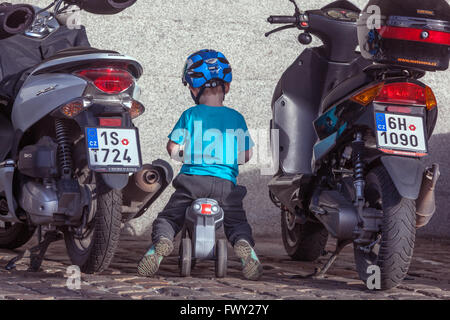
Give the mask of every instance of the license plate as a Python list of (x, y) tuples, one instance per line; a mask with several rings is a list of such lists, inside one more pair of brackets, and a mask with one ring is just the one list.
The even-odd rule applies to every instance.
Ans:
[(88, 163), (90, 169), (99, 172), (135, 172), (139, 170), (142, 164), (138, 134), (137, 129), (107, 128), (86, 128), (86, 141), (88, 153)]
[(427, 143), (426, 139), (424, 121), (422, 117), (385, 113), (375, 113), (377, 132), (377, 137), (378, 147), (382, 152), (400, 155), (415, 156), (427, 156)]

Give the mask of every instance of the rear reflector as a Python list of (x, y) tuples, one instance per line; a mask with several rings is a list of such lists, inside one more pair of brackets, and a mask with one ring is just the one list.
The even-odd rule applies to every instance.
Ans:
[(130, 88), (134, 84), (134, 79), (132, 75), (128, 72), (123, 70), (118, 69), (106, 68), (101, 69), (89, 69), (80, 71), (74, 74), (78, 76), (85, 78), (89, 80), (100, 90), (106, 93), (111, 94), (116, 94), (121, 93)]
[(105, 127), (121, 127), (122, 123), (122, 119), (120, 118), (100, 118), (100, 126)]
[(402, 113), (409, 114), (413, 111), (412, 110), (410, 107), (402, 106), (389, 106), (388, 108), (387, 106), (387, 111), (389, 112), (398, 113)]
[(387, 26), (383, 26), (378, 30), (381, 37), (390, 39), (394, 39), (410, 41), (422, 42), (443, 45), (450, 46), (450, 33), (438, 31), (419, 29)]

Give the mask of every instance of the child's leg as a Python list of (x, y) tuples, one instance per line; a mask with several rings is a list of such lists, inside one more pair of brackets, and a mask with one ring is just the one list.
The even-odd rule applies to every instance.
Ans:
[(158, 216), (153, 225), (152, 240), (153, 244), (138, 264), (138, 273), (144, 276), (152, 276), (156, 273), (163, 258), (170, 255), (173, 250), (173, 240), (176, 235), (183, 227), (185, 219), (185, 214), (186, 210), (191, 204), (193, 200), (192, 195), (176, 183), (177, 178), (174, 182), (176, 189), (175, 193), (172, 195), (168, 203), (162, 212)]
[(246, 188), (241, 186), (232, 186), (230, 192), (227, 193), (228, 186), (224, 186), (224, 196), (222, 206), (224, 210), (224, 227), (227, 238), (233, 246), (236, 255), (241, 259), (243, 267), (243, 273), (246, 278), (252, 280), (256, 280), (260, 278), (262, 274), (262, 266), (253, 248), (255, 244), (252, 234), (252, 230), (247, 220), (245, 211), (243, 207), (242, 201), (246, 194)]

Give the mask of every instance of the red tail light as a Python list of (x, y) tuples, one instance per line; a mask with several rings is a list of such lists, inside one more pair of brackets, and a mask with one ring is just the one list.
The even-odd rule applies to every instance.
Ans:
[(89, 69), (80, 71), (75, 74), (79, 76), (85, 78), (89, 80), (100, 90), (108, 94), (116, 94), (121, 93), (130, 88), (134, 84), (134, 79), (132, 75), (126, 71), (118, 69), (105, 68), (103, 69)]
[(383, 38), (394, 39), (412, 41), (423, 42), (443, 45), (450, 46), (450, 34), (446, 32), (409, 28), (400, 27), (384, 26), (379, 31), (379, 33)]
[[(400, 82), (398, 83), (392, 83), (388, 84), (380, 83), (365, 89), (352, 96), (350, 99), (362, 105), (366, 106), (373, 102), (415, 106), (426, 106), (429, 111), (438, 105), (434, 94), (431, 88), (427, 86), (423, 87), (417, 84), (405, 82)], [(402, 111), (407, 113), (406, 110)]]
[(426, 95), (425, 88), (415, 84), (411, 83), (393, 83), (391, 84), (386, 84), (381, 91), (374, 101), (376, 102), (389, 103), (403, 104), (408, 105), (426, 105)]

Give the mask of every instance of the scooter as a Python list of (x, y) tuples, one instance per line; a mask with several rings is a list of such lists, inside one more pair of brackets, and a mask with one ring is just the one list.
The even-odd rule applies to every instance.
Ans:
[[(1, 115), (0, 140), (0, 248), (15, 249), (28, 242), (37, 228), (39, 244), (10, 261), (7, 268), (12, 269), (18, 260), (29, 254), (31, 259), (30, 269), (35, 271), (40, 268), (44, 255), (50, 243), (64, 238), (68, 254), (73, 264), (78, 265), (84, 273), (101, 272), (108, 267), (115, 253), (123, 224), (144, 214), (150, 206), (171, 182), (173, 175), (172, 167), (161, 159), (149, 164), (142, 163), (138, 128), (132, 122), (146, 111), (139, 99), (140, 89), (137, 83), (143, 72), (142, 66), (135, 59), (113, 51), (95, 49), (91, 47), (69, 47), (45, 59), (22, 74), (17, 82), (17, 94), (8, 101)], [(135, 1), (96, 0), (90, 1), (69, 1), (57, 0), (45, 9), (34, 7), (36, 16), (31, 27), (21, 34), (7, 40), (44, 45), (50, 43), (56, 48), (66, 47), (71, 38), (86, 36), (83, 30), (74, 36), (68, 28), (60, 23), (60, 17), (70, 5), (77, 5), (86, 10), (101, 14), (114, 14), (132, 5)], [(5, 111), (11, 106), (10, 115)], [(88, 44), (87, 38), (81, 41)]]
[[(439, 165), (425, 168), (422, 159), (429, 154), (428, 141), (433, 133), (437, 117), (437, 103), (431, 88), (419, 81), (427, 72), (448, 69), (448, 34), (450, 27), (448, 18), (449, 6), (445, 1), (434, 0), (426, 3), (410, 0), (411, 12), (403, 12), (398, 1), (371, 1), (363, 12), (348, 1), (336, 1), (319, 10), (301, 12), (294, 0), (289, 0), (295, 5), (295, 14), (291, 16), (270, 16), (268, 23), (287, 24), (265, 35), (294, 27), (304, 32), (297, 38), (302, 45), (309, 45), (315, 35), (324, 43), (318, 47), (306, 49), (284, 73), (277, 85), (273, 96), (271, 128), (279, 131), (279, 141), (272, 141), (272, 153), (279, 169), (269, 184), (270, 196), (275, 205), (281, 208), (282, 237), (287, 253), (295, 260), (314, 261), (324, 254), (329, 234), (337, 239), (337, 247), (325, 266), (316, 270), (312, 277), (322, 278), (344, 247), (353, 243), (356, 266), (360, 279), (366, 282), (372, 279), (373, 268), (379, 268), (379, 289), (388, 289), (399, 285), (408, 272), (414, 248), (416, 230), (429, 222), (435, 211), (435, 189), (439, 176)], [(419, 16), (417, 8), (426, 6), (434, 16)], [(380, 18), (380, 27), (368, 28), (370, 18)], [(381, 10), (381, 16), (375, 17), (369, 10), (375, 3)], [(355, 50), (359, 44), (360, 51)]]
[(215, 260), (215, 273), (217, 278), (222, 278), (226, 277), (227, 271), (227, 241), (223, 239), (216, 240), (216, 231), (223, 226), (224, 212), (215, 199), (196, 199), (186, 211), (185, 225), (182, 232), (182, 239), (180, 247), (180, 258), (179, 263), (181, 276), (186, 277), (190, 276), (191, 270), (196, 264), (198, 260)]

